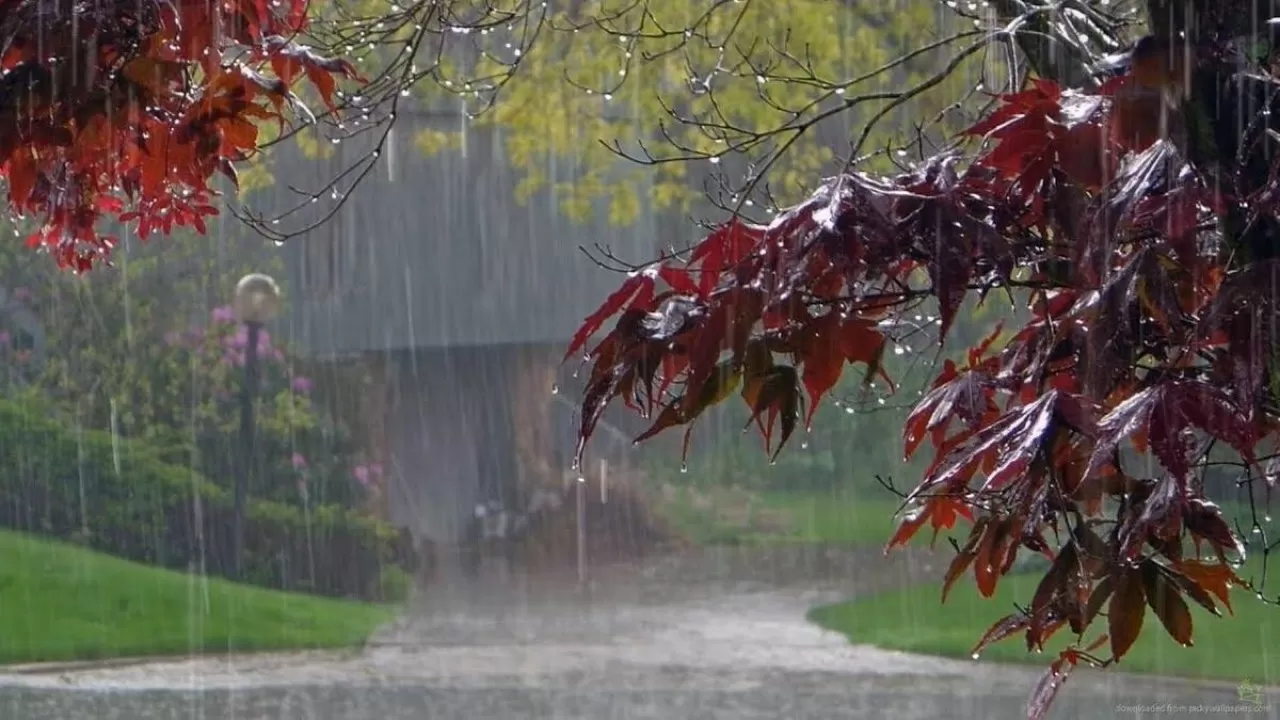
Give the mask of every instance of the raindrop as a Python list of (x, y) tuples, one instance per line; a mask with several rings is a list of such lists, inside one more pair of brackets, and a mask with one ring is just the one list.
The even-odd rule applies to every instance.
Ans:
[(688, 472), (688, 468), (687, 463), (682, 463), (680, 467), (680, 471), (682, 474)]
[(559, 394), (559, 388), (558, 384), (553, 384), (551, 387), (551, 393), (554, 395)]
[(805, 441), (801, 443), (801, 448), (802, 450), (806, 450), (810, 447), (808, 441)]
[(579, 483), (583, 483), (587, 482), (585, 477), (580, 475), (579, 477), (578, 475), (577, 482)]
[(719, 164), (721, 159), (717, 156), (712, 156), (714, 157), (709, 158), (709, 162), (712, 164)]
[(894, 354), (899, 356), (905, 354), (905, 349), (901, 346), (894, 346)]
[(975, 660), (979, 660), (980, 656), (980, 654), (976, 652), (975, 652), (971, 654), (971, 659), (977, 661)]

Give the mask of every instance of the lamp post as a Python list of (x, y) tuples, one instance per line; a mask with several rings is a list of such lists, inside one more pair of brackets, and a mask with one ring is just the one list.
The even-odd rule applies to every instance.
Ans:
[(258, 348), (261, 329), (278, 311), (280, 304), (280, 290), (275, 281), (265, 274), (254, 273), (242, 277), (235, 289), (233, 306), (237, 320), (245, 325), (247, 333), (240, 413), (240, 444), (241, 466), (235, 476), (233, 516), (233, 550), (231, 570), (233, 578), (240, 579), (243, 567), (244, 527), (245, 503), (251, 474), (256, 471), (254, 405), (259, 383)]

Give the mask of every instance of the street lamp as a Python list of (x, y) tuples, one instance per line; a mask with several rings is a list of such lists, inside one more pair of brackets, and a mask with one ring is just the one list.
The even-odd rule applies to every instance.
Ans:
[(250, 476), (256, 469), (254, 417), (254, 401), (258, 392), (259, 377), (258, 350), (261, 329), (279, 310), (281, 294), (275, 280), (265, 274), (253, 273), (243, 277), (235, 288), (233, 307), (237, 320), (245, 325), (247, 334), (244, 364), (244, 375), (241, 394), (240, 423), (241, 466), (235, 477), (233, 517), (233, 552), (231, 569), (233, 578), (241, 579), (243, 558), (245, 502)]

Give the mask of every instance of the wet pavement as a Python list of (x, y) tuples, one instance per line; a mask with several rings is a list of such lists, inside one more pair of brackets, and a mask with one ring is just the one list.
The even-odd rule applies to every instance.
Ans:
[[(685, 560), (595, 572), (593, 588), (580, 589), (571, 574), (544, 573), (537, 579), (494, 580), (424, 594), (407, 614), (359, 651), (157, 661), (116, 666), (0, 674), (0, 717), (30, 720), (199, 719), (308, 720), (532, 718), (582, 719), (859, 718), (1025, 718), (1025, 698), (1039, 674), (1037, 669), (923, 657), (853, 645), (804, 621), (806, 609), (844, 597), (855, 585), (896, 584), (933, 570), (928, 558), (853, 559), (863, 580), (851, 584), (836, 558), (810, 562), (800, 557), (764, 563), (722, 556), (699, 565)], [(1261, 710), (1241, 705), (1235, 686), (1081, 671), (1065, 685), (1052, 718), (1189, 718), (1219, 715), (1280, 719), (1280, 690), (1270, 691)]]

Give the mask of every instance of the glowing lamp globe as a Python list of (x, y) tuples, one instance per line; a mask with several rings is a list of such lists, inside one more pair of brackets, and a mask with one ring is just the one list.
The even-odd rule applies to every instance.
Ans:
[(235, 289), (233, 306), (237, 319), (241, 322), (251, 324), (264, 324), (273, 318), (278, 311), (281, 303), (281, 295), (279, 287), (272, 277), (264, 274), (254, 273), (245, 276), (239, 281)]

